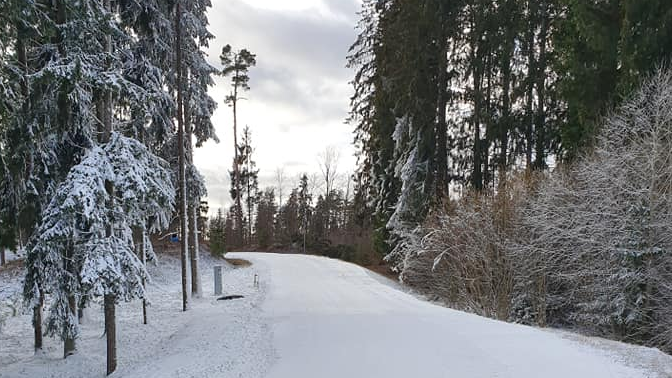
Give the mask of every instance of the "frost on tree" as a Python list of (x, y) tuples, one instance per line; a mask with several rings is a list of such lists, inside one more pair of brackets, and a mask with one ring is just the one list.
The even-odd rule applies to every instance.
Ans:
[[(50, 335), (59, 334), (62, 338), (78, 336), (77, 318), (68, 307), (68, 297), (73, 296), (79, 301), (82, 297), (93, 298), (111, 294), (123, 302), (145, 297), (142, 280), (148, 278), (144, 266), (135, 254), (132, 228), (148, 226), (150, 230), (161, 230), (168, 226), (175, 196), (170, 173), (166, 163), (152, 154), (138, 141), (113, 132), (110, 143), (90, 148), (80, 163), (72, 168), (65, 179), (58, 187), (55, 195), (45, 210), (43, 219), (31, 241), (27, 259), (27, 272), (24, 291), (29, 307), (39, 300), (41, 290), (51, 296), (51, 306), (48, 313), (46, 333)], [(70, 269), (64, 268), (64, 256), (70, 256)], [(110, 183), (115, 189), (113, 196), (105, 189)], [(111, 236), (107, 230), (112, 225)]]

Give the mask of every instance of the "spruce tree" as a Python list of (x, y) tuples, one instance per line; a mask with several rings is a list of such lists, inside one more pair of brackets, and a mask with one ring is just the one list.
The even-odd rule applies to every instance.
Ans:
[(247, 245), (252, 245), (253, 226), (255, 223), (253, 219), (258, 202), (260, 198), (260, 194), (258, 186), (258, 179), (259, 169), (256, 168), (256, 163), (253, 159), (253, 148), (251, 144), (251, 131), (247, 125), (243, 131), (242, 140), (239, 149), (239, 158), (241, 163), (240, 174), (240, 185), (243, 191), (241, 198), (244, 198), (247, 217), (246, 242)]
[(225, 236), (226, 220), (223, 215), (221, 208), (219, 208), (217, 213), (215, 217), (211, 218), (210, 223), (208, 229), (208, 238), (209, 240), (211, 253), (216, 256), (221, 257), (225, 254), (226, 250), (226, 241)]
[(277, 206), (275, 200), (275, 194), (274, 190), (269, 188), (264, 191), (260, 196), (255, 224), (255, 234), (258, 245), (261, 249), (265, 249), (271, 246), (274, 242), (274, 231), (275, 215), (277, 211)]
[(312, 203), (312, 194), (309, 189), (308, 178), (306, 174), (303, 174), (300, 179), (299, 187), (296, 198), (298, 209), (297, 207), (298, 223), (297, 228), (300, 233), (302, 238), (301, 243), (302, 241), (303, 252), (306, 253), (306, 248), (308, 231), (312, 221), (312, 213), (311, 209)]

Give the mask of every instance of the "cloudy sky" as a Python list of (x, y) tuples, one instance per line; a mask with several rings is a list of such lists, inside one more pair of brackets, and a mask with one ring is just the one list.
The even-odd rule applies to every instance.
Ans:
[[(250, 71), (250, 91), (244, 95), (248, 100), (240, 103), (238, 113), (239, 128), (250, 125), (257, 166), (260, 170), (260, 188), (275, 186), (275, 169), (284, 166), (289, 188), (296, 186), (298, 174), (319, 172), (318, 155), (331, 145), (339, 152), (339, 172), (344, 174), (353, 170), (355, 163), (352, 144), (352, 127), (344, 124), (352, 91), (349, 83), (354, 73), (345, 68), (347, 51), (356, 36), (355, 27), (361, 0), (214, 0), (209, 15), (211, 31), (216, 37), (208, 50), (210, 63), (218, 68), (221, 49), (227, 42), (235, 49), (246, 48), (257, 55), (257, 66)], [(208, 200), (212, 211), (230, 204), (228, 170), (231, 166), (233, 154), (232, 113), (230, 108), (223, 104), (224, 97), (230, 90), (229, 79), (217, 77), (217, 84), (210, 93), (220, 105), (213, 118), (221, 143), (209, 142), (195, 152), (195, 163), (205, 177), (209, 193)]]

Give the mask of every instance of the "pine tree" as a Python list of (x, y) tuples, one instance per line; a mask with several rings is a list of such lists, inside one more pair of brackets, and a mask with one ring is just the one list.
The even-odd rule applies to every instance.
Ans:
[[(154, 114), (163, 86), (144, 77), (133, 76), (130, 67), (140, 67), (139, 60), (152, 61), (153, 55), (147, 51), (145, 56), (127, 53), (137, 51), (143, 40), (138, 24), (132, 23), (134, 9), (125, 3), (113, 8), (109, 1), (80, 2), (61, 0), (43, 5), (48, 11), (35, 14), (49, 19), (30, 23), (40, 29), (30, 41), (17, 50), (23, 73), (31, 72), (30, 81), (23, 81), (26, 97), (22, 107), (23, 127), (9, 128), (2, 138), (17, 149), (10, 154), (15, 159), (2, 187), (13, 189), (19, 204), (31, 204), (18, 210), (20, 227), (29, 230), (35, 229), (26, 260), (26, 300), (34, 309), (36, 349), (39, 345), (41, 319), (40, 310), (44, 294), (59, 290), (49, 316), (48, 332), (61, 334), (66, 356), (74, 352), (75, 346), (77, 305), (84, 305), (90, 298), (101, 296), (105, 299), (108, 346), (108, 374), (116, 368), (114, 302), (138, 297), (135, 278), (144, 276), (128, 253), (134, 253), (132, 232), (123, 230), (148, 228), (149, 215), (137, 215), (144, 211), (165, 211), (173, 204), (163, 197), (168, 189), (160, 190), (154, 184), (167, 188), (171, 185), (169, 175), (163, 175), (161, 165), (140, 143), (117, 134), (110, 140), (113, 128), (140, 137), (145, 135), (118, 125), (128, 125), (124, 110), (131, 109), (135, 119), (146, 119), (143, 114)], [(74, 192), (85, 180), (93, 180), (88, 185), (89, 194), (106, 200), (96, 203), (100, 208), (92, 209)], [(124, 175), (116, 163), (155, 171), (150, 174), (141, 171), (141, 179), (153, 179), (153, 185), (141, 184), (126, 167)], [(117, 261), (119, 266), (111, 273), (100, 264), (97, 271), (87, 264), (100, 258), (100, 253), (106, 254), (109, 262)], [(68, 214), (63, 206), (86, 207), (87, 214)], [(57, 230), (44, 225), (58, 221), (57, 216), (70, 221), (58, 224), (60, 235), (49, 235)], [(114, 198), (122, 190), (145, 197)], [(45, 258), (51, 259), (48, 264), (64, 262), (44, 271)], [(101, 164), (100, 172), (89, 172), (93, 164)], [(127, 215), (124, 221), (116, 218), (118, 211)], [(57, 285), (57, 289), (44, 290), (43, 285)], [(153, 189), (157, 193), (143, 194), (145, 188)], [(22, 139), (22, 143), (10, 143), (13, 138)], [(121, 243), (119, 249), (112, 248), (117, 242)], [(57, 49), (44, 48), (53, 44)]]
[(631, 0), (587, 1), (582, 2), (562, 0), (564, 15), (559, 21), (558, 29), (554, 34), (554, 43), (557, 47), (559, 57), (556, 70), (565, 73), (560, 81), (562, 98), (567, 102), (568, 120), (562, 127), (562, 143), (568, 158), (576, 157), (583, 147), (591, 146), (596, 130), (596, 125), (607, 109), (627, 98), (638, 85), (640, 80), (666, 61), (672, 51), (668, 36), (672, 26), (672, 19), (669, 3), (664, 1), (654, 1), (640, 2)]
[(375, 230), (376, 249), (382, 256), (389, 252), (389, 231), (386, 226), (391, 214), (391, 210), (397, 202), (400, 184), (389, 162), (392, 161), (395, 143), (392, 137), (395, 124), (395, 117), (393, 110), (396, 101), (393, 83), (384, 79), (393, 75), (396, 70), (391, 58), (396, 50), (395, 45), (384, 40), (391, 37), (387, 35), (386, 21), (381, 19), (387, 11), (390, 1), (364, 0), (360, 15), (361, 19), (358, 25), (360, 33), (350, 50), (348, 66), (357, 70), (353, 83), (354, 93), (351, 99), (351, 109), (349, 120), (355, 124), (355, 143), (358, 149), (359, 171), (357, 171), (359, 187), (358, 191), (372, 209), (373, 226)]
[[(174, 198), (174, 191), (170, 174), (165, 163), (153, 155), (140, 142), (112, 133), (109, 142), (92, 147), (58, 187), (55, 195), (45, 210), (43, 220), (29, 246), (26, 265), (32, 268), (27, 271), (24, 292), (26, 300), (34, 306), (41, 298), (41, 292), (49, 292), (52, 298), (46, 329), (48, 335), (58, 334), (65, 340), (74, 340), (78, 334), (78, 325), (71, 298), (86, 298), (105, 297), (106, 310), (118, 300), (127, 301), (145, 296), (142, 281), (147, 275), (144, 266), (134, 252), (132, 228), (152, 220), (151, 228), (155, 230), (167, 227)], [(67, 254), (68, 263), (63, 264), (64, 254)]]
[(301, 235), (299, 229), (302, 220), (299, 217), (299, 195), (298, 190), (293, 189), (290, 194), (284, 206), (279, 209), (276, 224), (276, 239), (284, 245), (291, 245), (296, 242)]
[(239, 237), (241, 241), (244, 237), (243, 216), (243, 210), (240, 197), (242, 190), (241, 175), (239, 169), (239, 150), (237, 124), (237, 108), (241, 93), (250, 90), (248, 72), (250, 68), (256, 65), (256, 55), (251, 53), (246, 49), (234, 52), (231, 46), (227, 44), (222, 50), (220, 58), (223, 68), (221, 72), (221, 76), (231, 76), (231, 82), (232, 92), (225, 98), (225, 103), (231, 106), (233, 111), (234, 158), (233, 161), (233, 176), (236, 196), (233, 198), (236, 204), (236, 216), (237, 228), (240, 233)]

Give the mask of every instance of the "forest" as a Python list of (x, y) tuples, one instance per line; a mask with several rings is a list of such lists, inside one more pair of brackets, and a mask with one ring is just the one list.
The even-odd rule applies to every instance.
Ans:
[[(65, 359), (75, 353), (86, 308), (98, 305), (103, 308), (108, 376), (117, 369), (116, 308), (135, 299), (142, 303), (143, 323), (148, 324), (148, 263), (159, 260), (152, 244), (170, 234), (179, 245), (182, 312), (204, 293), (199, 264), (202, 249), (221, 259), (229, 252), (254, 251), (320, 255), (368, 266), (386, 266), (407, 287), (431, 300), (451, 308), (509, 322), (562, 329), (672, 351), (672, 68), (672, 4), (663, 0), (362, 0), (356, 39), (344, 56), (353, 75), (346, 128), (352, 128), (357, 167), (339, 167), (339, 150), (328, 146), (317, 158), (316, 170), (292, 177), (281, 167), (275, 173), (276, 185), (261, 189), (251, 128), (238, 118), (244, 94), (255, 89), (250, 76), (258, 57), (248, 49), (222, 45), (219, 68), (212, 66), (205, 52), (215, 38), (208, 26), (209, 0), (0, 0), (0, 266), (6, 265), (6, 251), (22, 251), (22, 303), (32, 319), (35, 352), (42, 350), (44, 335), (60, 339)], [(230, 171), (221, 172), (230, 185), (228, 209), (208, 209), (206, 184), (194, 162), (194, 149), (219, 138), (235, 147)], [(212, 119), (219, 102), (231, 110), (232, 136), (216, 135)], [(215, 100), (209, 92), (217, 77), (226, 80), (228, 96)]]
[[(43, 336), (58, 336), (63, 342), (63, 357), (74, 355), (84, 307), (103, 302), (107, 345), (107, 374), (113, 373), (117, 367), (115, 306), (126, 301), (142, 300), (146, 324), (146, 261), (155, 259), (150, 236), (169, 227), (177, 213), (181, 226), (182, 284), (183, 310), (187, 310), (188, 289), (199, 295), (197, 219), (200, 199), (206, 196), (203, 180), (193, 163), (193, 147), (216, 137), (211, 116), (217, 104), (207, 92), (219, 70), (208, 64), (203, 50), (214, 37), (208, 30), (207, 10), (211, 1), (109, 0), (77, 1), (67, 0), (1, 0), (0, 5), (0, 185), (0, 249), (4, 266), (6, 249), (24, 251), (23, 301), (33, 315), (35, 351), (43, 348)], [(186, 283), (188, 265), (192, 270), (190, 286)]]
[(582, 332), (672, 350), (670, 278), (670, 216), (672, 208), (670, 153), (672, 82), (667, 63), (672, 51), (672, 5), (665, 1), (598, 0), (456, 0), (367, 0), (360, 11), (359, 36), (350, 50), (349, 65), (356, 70), (350, 116), (359, 158), (354, 198), (357, 222), (373, 232), (374, 249), (398, 270), (402, 282), (449, 306), (505, 321), (574, 329)]
[(357, 172), (343, 185), (335, 185), (335, 154), (320, 160), (320, 175), (303, 174), (283, 203), (283, 179), (273, 188), (259, 190), (249, 130), (244, 130), (237, 168), (231, 172), (231, 198), (240, 199), (225, 214), (220, 210), (210, 223), (210, 242), (215, 253), (244, 249), (314, 253), (372, 266), (384, 260), (399, 274), (403, 283), (452, 307), (505, 321), (568, 328), (591, 334), (672, 350), (670, 295), (670, 185), (670, 75), (667, 66), (672, 47), (672, 6), (663, 1), (483, 0), (365, 0), (359, 14), (358, 35), (349, 52), (348, 65), (354, 73), (349, 123), (353, 128), (358, 160)]

